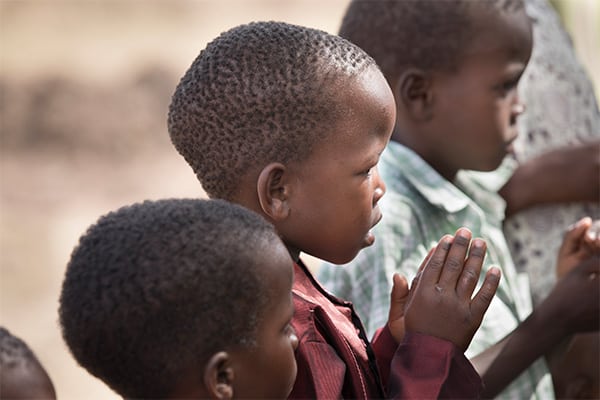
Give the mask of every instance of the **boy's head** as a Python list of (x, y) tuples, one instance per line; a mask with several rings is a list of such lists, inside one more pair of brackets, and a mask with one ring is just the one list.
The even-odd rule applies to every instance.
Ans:
[(104, 216), (88, 229), (71, 255), (62, 288), (59, 313), (64, 338), (76, 360), (92, 374), (101, 379), (125, 398), (229, 398), (233, 397), (284, 398), (291, 392), (296, 372), (294, 350), (297, 340), (289, 325), (293, 312), (291, 296), (292, 260), (271, 225), (261, 217), (241, 207), (217, 200), (163, 200), (152, 202), (148, 201), (119, 209)]
[(54, 386), (47, 373), (32, 351), (26, 343), (3, 327), (0, 327), (0, 398), (5, 399), (55, 399), (56, 397)]
[(371, 243), (373, 239), (369, 231), (381, 216), (376, 205), (385, 189), (374, 167), (389, 138), (393, 125), (395, 109), (391, 92), (374, 61), (358, 47), (339, 37), (317, 30), (278, 22), (260, 22), (236, 27), (220, 35), (203, 50), (183, 77), (174, 94), (169, 112), (169, 130), (173, 144), (192, 167), (209, 196), (229, 199), (261, 213), (273, 223), (294, 257), (301, 250), (332, 262), (347, 262), (363, 247)]
[(339, 34), (360, 46), (377, 61), (393, 90), (398, 109), (396, 127), (392, 138), (411, 147), (445, 176), (452, 177), (458, 169), (492, 170), (498, 166), (516, 136), (516, 117), (524, 110), (516, 92), (517, 83), (530, 57), (532, 45), (531, 24), (521, 0), (503, 0), (475, 1), (469, 0), (419, 1), (355, 0), (348, 6)]

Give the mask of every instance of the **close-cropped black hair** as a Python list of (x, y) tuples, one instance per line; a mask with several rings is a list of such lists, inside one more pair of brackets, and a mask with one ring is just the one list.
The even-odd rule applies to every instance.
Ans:
[(29, 368), (40, 363), (30, 348), (23, 340), (13, 334), (4, 327), (0, 326), (0, 369), (5, 371), (14, 368)]
[(463, 52), (477, 35), (472, 18), (473, 7), (478, 6), (486, 7), (491, 10), (501, 10), (505, 12), (513, 12), (523, 8), (522, 0), (354, 0), (348, 5), (338, 34), (359, 46), (375, 59), (391, 85), (405, 67), (414, 67), (429, 70), (452, 71), (458, 67)]
[(319, 30), (278, 22), (256, 22), (236, 27), (222, 34), (206, 46), (182, 78), (176, 89), (169, 109), (168, 126), (171, 139), (175, 147), (191, 166), (209, 196), (231, 200), (241, 179), (247, 172), (273, 162), (301, 161), (307, 157), (317, 141), (326, 138), (336, 115), (336, 84), (345, 78), (353, 77), (375, 63), (364, 51), (344, 39)]
[(43, 398), (55, 398), (55, 391), (54, 386), (47, 372), (32, 350), (25, 341), (15, 335), (4, 327), (0, 326), (0, 399)]
[(278, 238), (272, 226), (260, 216), (239, 206), (218, 200), (169, 199), (139, 203), (121, 208), (102, 217), (81, 237), (70, 258), (62, 286), (59, 313), (63, 336), (75, 359), (92, 374), (101, 379), (119, 394), (127, 398), (154, 398), (167, 396), (178, 376), (192, 368), (197, 368), (200, 374), (207, 359), (215, 352), (236, 346), (249, 347), (256, 345), (256, 329), (270, 295), (263, 272), (258, 266), (257, 253), (266, 251)]

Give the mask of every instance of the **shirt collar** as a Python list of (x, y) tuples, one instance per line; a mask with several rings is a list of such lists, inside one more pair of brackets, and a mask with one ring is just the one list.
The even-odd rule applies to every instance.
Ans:
[(385, 171), (384, 176), (390, 176), (394, 177), (389, 184), (393, 185), (398, 179), (405, 179), (431, 204), (443, 209), (449, 213), (455, 213), (467, 207), (470, 202), (469, 197), (454, 185), (443, 177), (436, 171), (416, 153), (407, 147), (395, 142), (390, 142), (382, 155), (381, 169)]

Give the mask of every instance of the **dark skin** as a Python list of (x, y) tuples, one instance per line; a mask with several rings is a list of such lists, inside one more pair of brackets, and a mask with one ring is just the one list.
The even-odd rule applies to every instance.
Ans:
[(270, 292), (263, 295), (269, 297), (269, 301), (261, 312), (261, 318), (256, 329), (255, 346), (248, 347), (231, 345), (216, 350), (203, 361), (197, 361), (192, 365), (188, 366), (175, 384), (169, 396), (172, 399), (212, 399), (227, 400), (235, 398), (256, 398), (283, 399), (288, 397), (292, 389), (297, 369), (294, 352), (298, 345), (298, 339), (290, 323), (294, 312), (292, 297), (293, 265), (287, 250), (280, 240), (268, 242), (263, 248), (257, 248), (256, 263), (263, 269), (262, 273)]
[[(578, 334), (569, 341), (564, 341), (562, 348), (551, 353), (547, 358), (552, 375), (555, 391), (557, 398), (600, 398), (600, 378), (598, 361), (600, 357), (600, 337), (596, 332), (584, 334)], [(563, 261), (556, 266), (556, 275), (559, 280), (567, 276), (576, 263), (576, 259), (581, 259), (590, 254), (600, 255), (600, 220), (594, 221), (587, 216), (571, 227), (568, 234), (578, 237), (577, 241), (564, 243), (559, 250), (559, 260)]]
[(5, 399), (37, 399), (52, 400), (56, 399), (56, 394), (54, 386), (49, 376), (45, 370), (37, 360), (32, 360), (26, 365), (22, 364), (13, 368), (0, 368), (0, 398)]
[[(334, 88), (340, 100), (348, 109), (332, 129), (328, 136), (306, 160), (286, 164), (275, 161), (248, 173), (240, 185), (240, 191), (234, 201), (259, 213), (273, 223), (287, 247), (293, 259), (298, 260), (301, 251), (331, 262), (346, 262), (352, 259), (361, 248), (371, 245), (374, 239), (369, 229), (382, 218), (376, 203), (385, 194), (385, 187), (377, 171), (376, 165), (379, 157), (390, 137), (395, 115), (392, 93), (381, 73), (372, 67), (349, 85), (347, 81)], [(464, 351), (478, 328), (499, 284), (500, 270), (494, 267), (487, 272), (483, 286), (473, 295), (482, 266), (485, 243), (479, 239), (474, 240), (471, 247), (471, 232), (463, 228), (456, 232), (456, 236), (445, 236), (423, 264), (421, 278), (413, 283), (410, 292), (407, 280), (397, 275), (394, 279), (388, 325), (393, 336), (400, 342), (406, 330), (427, 334), (451, 341)], [(329, 246), (321, 247), (322, 242), (328, 242)]]
[[(473, 20), (478, 22), (479, 35), (465, 52), (462, 63), (455, 72), (428, 71), (407, 67), (392, 84), (398, 109), (395, 129), (392, 139), (414, 150), (446, 179), (452, 182), (460, 169), (487, 171), (495, 169), (510, 150), (510, 144), (516, 136), (516, 118), (524, 111), (516, 92), (516, 84), (528, 61), (531, 51), (531, 27), (524, 12), (509, 19), (491, 16), (474, 6)], [(600, 305), (599, 258), (583, 254), (570, 259), (569, 272), (558, 283), (546, 300), (521, 324), (503, 339), (471, 360), (485, 383), (483, 397), (495, 397), (537, 359), (550, 353), (574, 333), (598, 331), (599, 325)], [(571, 231), (564, 240), (569, 243), (575, 242), (580, 237)], [(532, 200), (522, 200), (515, 200), (515, 209), (524, 207)]]
[[(598, 381), (600, 374), (600, 366), (598, 362), (598, 355), (600, 351), (600, 335), (593, 333), (577, 335), (580, 340), (571, 343), (567, 353), (561, 363), (555, 366), (551, 365), (555, 390), (557, 398), (576, 399), (595, 399), (600, 398), (600, 386)], [(579, 369), (571, 367), (574, 365), (582, 365), (586, 367)]]
[[(447, 235), (442, 238), (436, 247), (432, 249), (421, 265), (417, 277), (413, 280), (410, 291), (398, 290), (403, 284), (400, 275), (394, 274), (394, 287), (391, 297), (390, 315), (388, 324), (398, 343), (404, 328), (408, 331), (414, 331), (444, 338), (454, 343), (464, 352), (468, 347), (473, 336), (481, 323), (479, 317), (488, 306), (491, 299), (489, 295), (499, 282), (500, 271), (495, 268), (491, 269), (487, 277), (491, 278), (471, 301), (483, 263), (486, 247), (485, 241), (478, 239), (472, 239), (469, 229), (461, 228), (456, 232), (455, 236)], [(432, 324), (432, 320), (443, 321), (449, 318), (453, 319), (453, 314), (470, 316), (462, 321), (455, 320), (454, 327), (462, 325), (471, 332), (467, 338), (461, 333), (462, 329), (457, 330), (450, 325), (442, 324), (447, 330), (441, 333), (438, 326)], [(427, 289), (427, 296), (421, 296), (419, 292)], [(426, 315), (418, 310), (429, 310)], [(462, 312), (456, 313), (457, 307)]]
[[(485, 396), (493, 396), (498, 393), (520, 373), (538, 358), (545, 355), (575, 333), (592, 332), (599, 330), (598, 316), (600, 309), (597, 300), (600, 295), (598, 278), (589, 278), (599, 272), (600, 258), (592, 257), (581, 263), (562, 280), (555, 287), (548, 297), (522, 324), (503, 340), (472, 360), (478, 371), (484, 371), (482, 376), (486, 385)], [(573, 297), (580, 304), (586, 304), (590, 306), (582, 307), (574, 304)], [(561, 323), (549, 323), (552, 321), (561, 321)]]
[(584, 201), (595, 202), (600, 201), (600, 179), (600, 142), (593, 142), (576, 146), (562, 148), (550, 151), (519, 165), (507, 183), (500, 189), (499, 193), (505, 200), (507, 205), (506, 212), (507, 217), (535, 205)]

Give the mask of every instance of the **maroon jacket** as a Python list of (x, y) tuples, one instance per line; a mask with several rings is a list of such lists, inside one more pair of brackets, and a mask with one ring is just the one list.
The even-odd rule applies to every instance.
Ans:
[(482, 381), (462, 352), (450, 342), (427, 335), (407, 334), (402, 343), (398, 346), (387, 327), (380, 329), (370, 344), (367, 338), (363, 326), (350, 303), (332, 296), (318, 284), (301, 260), (296, 266), (293, 290), (295, 313), (292, 324), (299, 338), (299, 345), (296, 351), (298, 374), (290, 398), (305, 399), (346, 399), (403, 398), (410, 399), (453, 398), (479, 398), (482, 388)]

